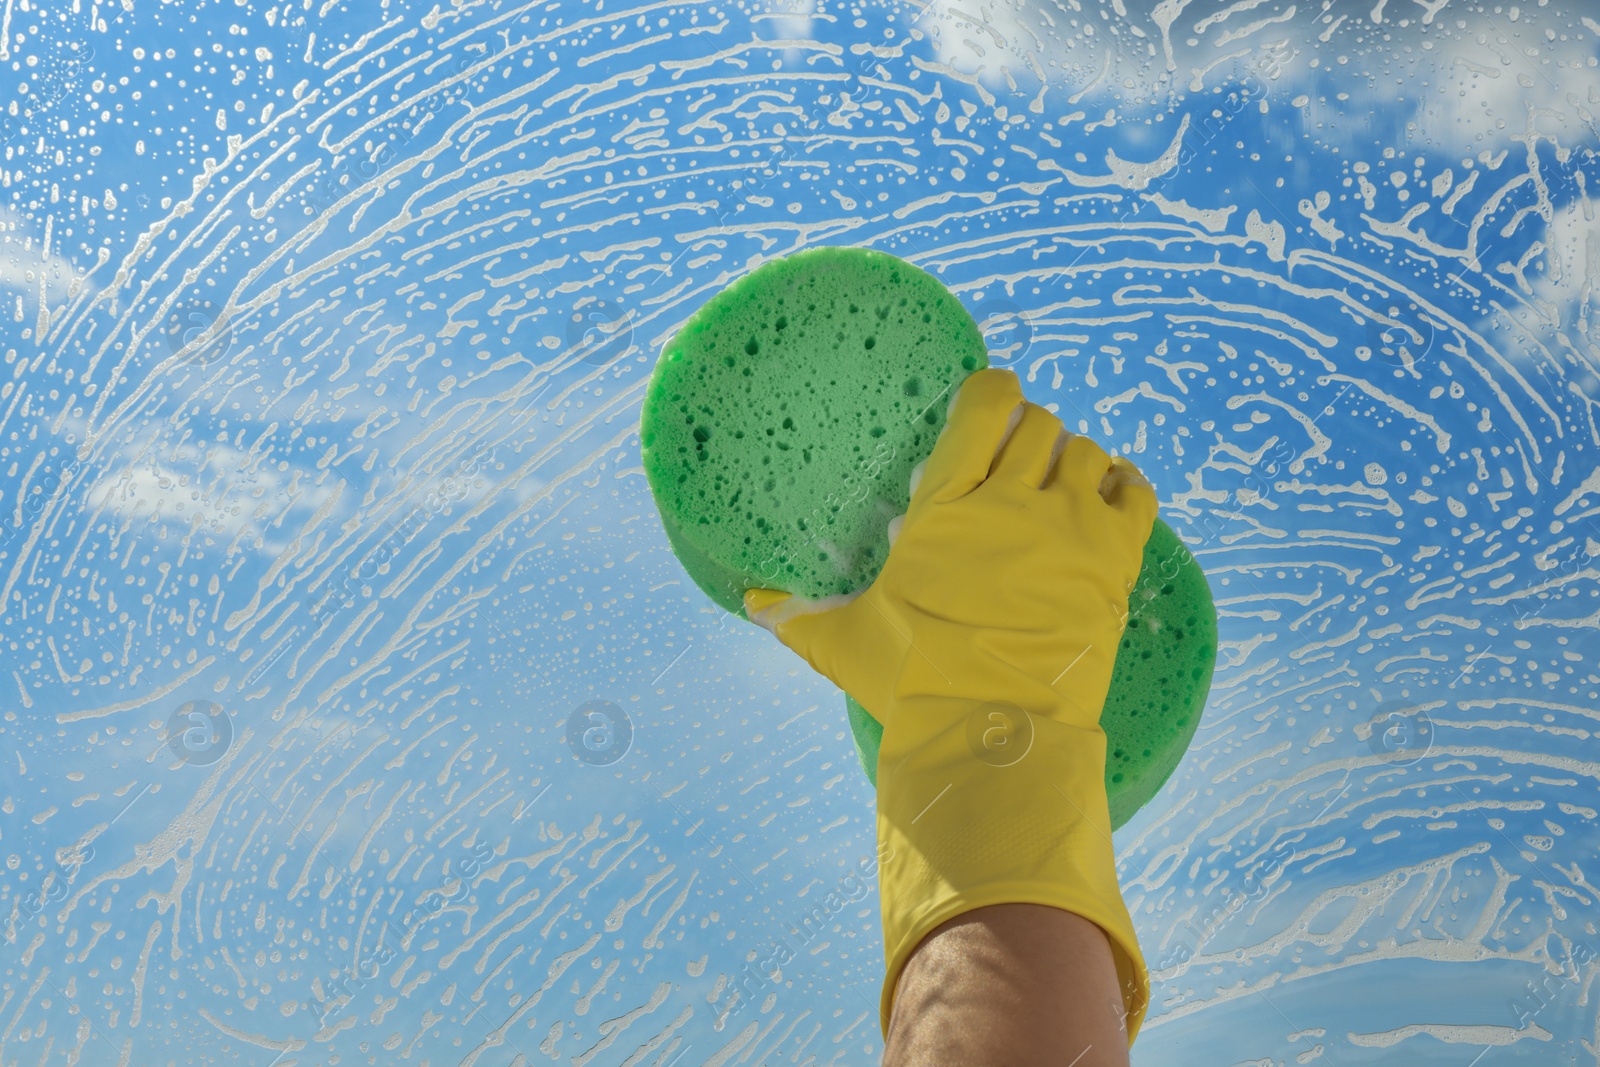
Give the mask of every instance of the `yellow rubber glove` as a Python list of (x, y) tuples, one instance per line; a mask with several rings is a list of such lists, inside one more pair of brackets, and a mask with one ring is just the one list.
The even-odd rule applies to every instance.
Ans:
[(1098, 924), (1110, 937), (1131, 1046), (1148, 1003), (1148, 975), (1116, 877), (1104, 776), (1106, 739), (1099, 723), (1127, 613), (1127, 603), (1158, 508), (1154, 492), (1131, 463), (1064, 429), (1054, 414), (1023, 399), (1017, 376), (1007, 369), (984, 369), (966, 378), (919, 480), (915, 472), (909, 508), (877, 580), (859, 595), (815, 601), (764, 588), (746, 591), (746, 614), (860, 702), (884, 727), (876, 775), (882, 917), (887, 968), (879, 1019), (885, 1038), (898, 977), (919, 942), (941, 924), (969, 910), (1004, 903), (1035, 903), (1071, 911)]

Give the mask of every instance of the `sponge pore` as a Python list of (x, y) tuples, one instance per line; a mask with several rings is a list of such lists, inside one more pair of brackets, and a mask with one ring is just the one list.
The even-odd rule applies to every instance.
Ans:
[[(930, 454), (945, 420), (950, 396), (968, 375), (988, 364), (982, 333), (959, 300), (933, 276), (894, 256), (861, 248), (818, 248), (768, 262), (709, 300), (668, 343), (654, 371), (643, 405), (640, 431), (643, 463), (670, 545), (695, 583), (719, 606), (744, 618), (743, 591), (763, 586), (813, 598), (858, 591), (872, 584), (888, 555), (888, 522), (908, 508), (910, 470)], [(1113, 827), (1121, 826), (1159, 790), (1178, 764), (1195, 731), (1208, 695), (1216, 654), (1216, 615), (1205, 576), (1175, 533), (1158, 519), (1147, 543), (1101, 724), (1107, 735), (1106, 785)], [(863, 768), (874, 783), (882, 726), (848, 696), (846, 709)]]
[(943, 426), (950, 397), (967, 375), (988, 364), (982, 333), (958, 299), (932, 276), (895, 256), (863, 249), (819, 248), (769, 262), (708, 301), (666, 346), (652, 376), (640, 418), (644, 466), (671, 545), (694, 580), (718, 605), (741, 616), (744, 589), (761, 585), (813, 598), (855, 591), (870, 584), (888, 556), (887, 524), (908, 507), (910, 469), (929, 454)]

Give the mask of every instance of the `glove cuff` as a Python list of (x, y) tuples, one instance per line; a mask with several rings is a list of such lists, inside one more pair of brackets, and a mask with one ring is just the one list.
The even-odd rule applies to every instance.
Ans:
[[(1000, 904), (1024, 903), (1055, 907), (1092, 921), (1105, 933), (1113, 955), (1130, 1048), (1141, 1026), (1149, 1003), (1149, 975), (1127, 911), (1119, 895), (1111, 905), (1082, 891), (1074, 892), (1058, 883), (1017, 882), (988, 885), (980, 892), (963, 893), (937, 899), (911, 917), (894, 945), (885, 944), (887, 970), (880, 997), (880, 1029), (887, 1042), (893, 1004), (900, 976), (917, 946), (939, 926), (969, 911)], [(890, 932), (885, 922), (886, 939)]]
[(1148, 976), (1130, 916), (1118, 887), (1104, 779), (1106, 736), (1097, 723), (1084, 727), (1041, 715), (1026, 715), (1026, 738), (1017, 738), (1010, 749), (984, 747), (981, 727), (986, 719), (935, 710), (950, 705), (934, 700), (919, 707), (897, 706), (880, 747), (877, 817), (886, 972), (880, 1003), (880, 1024), (886, 1038), (898, 978), (918, 944), (941, 924), (972, 909), (1006, 903), (1029, 903), (1062, 908), (1094, 922), (1106, 932), (1115, 960), (1130, 1043), (1141, 1025), (1148, 1001)]

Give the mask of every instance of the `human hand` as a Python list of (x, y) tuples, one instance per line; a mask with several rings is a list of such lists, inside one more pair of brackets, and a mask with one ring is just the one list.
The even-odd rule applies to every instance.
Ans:
[(1004, 903), (1040, 904), (1079, 914), (1106, 931), (1133, 1041), (1148, 1003), (1148, 974), (1116, 877), (1104, 778), (1106, 738), (1099, 724), (1127, 614), (1127, 603), (1157, 511), (1154, 491), (1129, 460), (1111, 458), (1089, 438), (1068, 434), (1049, 411), (1024, 401), (1014, 373), (992, 368), (971, 374), (955, 397), (950, 418), (915, 484), (883, 570), (861, 594), (810, 601), (765, 588), (746, 591), (746, 613), (851, 695), (884, 726), (877, 771), (877, 819), (886, 974), (879, 1011), (885, 1035), (900, 973), (924, 936), (959, 914)]

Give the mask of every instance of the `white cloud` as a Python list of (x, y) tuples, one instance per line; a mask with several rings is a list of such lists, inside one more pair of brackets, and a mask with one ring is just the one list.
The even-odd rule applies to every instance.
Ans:
[(137, 462), (98, 478), (86, 493), (88, 506), (125, 522), (161, 521), (185, 530), (195, 529), (227, 543), (243, 532), (242, 544), (249, 547), (260, 541), (263, 552), (274, 556), (286, 546), (293, 528), (288, 521), (269, 530), (269, 524), (279, 517), (292, 487), (297, 496), (293, 511), (306, 515), (320, 506), (335, 489), (330, 480), (317, 484), (263, 463), (252, 464), (249, 456), (224, 444), (214, 444), (201, 456), (192, 449), (182, 448), (162, 461)]
[(84, 269), (52, 247), (47, 249), (42, 229), (32, 220), (11, 208), (0, 204), (0, 289), (9, 290), (5, 301), (14, 321), (22, 321), (24, 303), (35, 305), (43, 284), (47, 298), (61, 298), (73, 279), (83, 274)]
[[(1596, 352), (1595, 343), (1600, 340), (1600, 295), (1595, 291), (1600, 284), (1600, 198), (1577, 199), (1555, 212), (1543, 235), (1542, 269), (1531, 265), (1524, 273), (1534, 294), (1533, 299), (1547, 315), (1554, 315), (1571, 342), (1586, 350), (1591, 359)], [(1600, 382), (1583, 361), (1570, 364), (1563, 372), (1580, 386), (1586, 396), (1600, 395)], [(1555, 337), (1547, 336), (1547, 342), (1555, 352), (1565, 347)], [(1525, 326), (1545, 333), (1548, 327), (1525, 320)]]
[(1600, 199), (1588, 198), (1574, 201), (1556, 212), (1544, 235), (1546, 268), (1535, 288), (1548, 298), (1562, 301), (1583, 300), (1600, 280)]

